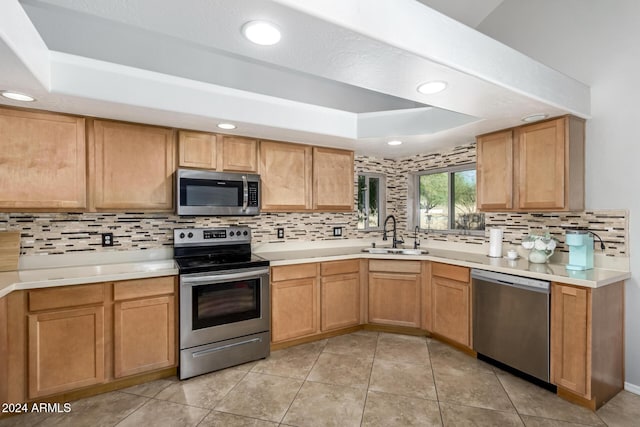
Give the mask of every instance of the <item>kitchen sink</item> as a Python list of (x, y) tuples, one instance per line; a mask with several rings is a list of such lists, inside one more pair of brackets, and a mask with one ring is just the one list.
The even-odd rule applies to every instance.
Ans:
[(427, 250), (420, 249), (400, 248), (363, 248), (362, 251), (373, 254), (411, 255), (422, 255), (429, 254)]

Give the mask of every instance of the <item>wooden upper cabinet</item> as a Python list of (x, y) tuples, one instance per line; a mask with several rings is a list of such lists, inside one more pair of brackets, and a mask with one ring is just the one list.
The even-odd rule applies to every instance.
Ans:
[(313, 207), (315, 210), (334, 211), (349, 211), (353, 210), (354, 202), (354, 153), (350, 151), (319, 147), (313, 147)]
[(520, 127), (517, 132), (518, 138), (518, 209), (535, 210), (575, 210), (584, 208), (584, 120), (568, 116), (557, 119)]
[(263, 211), (303, 211), (312, 209), (311, 179), (312, 169), (312, 147), (303, 145), (269, 141), (260, 141), (260, 156), (261, 194), (262, 198), (261, 207)]
[(89, 167), (93, 207), (97, 210), (113, 210), (136, 209), (151, 211), (171, 211), (173, 207), (173, 173), (175, 169), (175, 138), (173, 129), (149, 126), (94, 120), (89, 145)]
[(219, 135), (218, 137), (221, 142), (223, 155), (222, 168), (225, 171), (252, 172), (257, 172), (258, 168), (258, 162), (257, 158), (258, 152), (258, 141), (254, 139), (242, 137)]
[(477, 189), (479, 209), (485, 211), (564, 211), (584, 209), (584, 153), (585, 123), (583, 119), (571, 116), (565, 116), (519, 127), (477, 137)]
[(180, 130), (179, 133), (179, 167), (189, 167), (207, 169), (217, 169), (217, 139), (215, 134), (201, 132), (185, 131)]
[(477, 193), (478, 209), (483, 210), (510, 210), (513, 206), (513, 130), (509, 130), (477, 137)]
[(0, 176), (0, 209), (15, 210), (33, 209), (80, 210), (86, 207), (86, 168), (85, 119), (59, 114), (35, 112), (0, 108)]

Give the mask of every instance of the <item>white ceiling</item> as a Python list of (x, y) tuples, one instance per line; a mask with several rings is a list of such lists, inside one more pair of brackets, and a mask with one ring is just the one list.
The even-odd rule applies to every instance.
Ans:
[[(589, 88), (413, 0), (248, 0), (14, 0), (3, 0), (0, 16), (0, 89), (14, 89), (34, 94), (39, 100), (28, 107), (216, 132), (216, 122), (231, 121), (239, 125), (236, 134), (347, 148), (370, 156), (401, 157), (469, 142), (478, 134), (518, 124), (523, 116), (533, 113), (589, 115)], [(475, 27), (501, 0), (461, 1), (420, 0)], [(282, 43), (268, 47), (253, 45), (242, 37), (239, 29), (247, 20), (266, 19), (278, 24), (283, 32)], [(415, 90), (418, 84), (427, 80), (446, 80), (450, 87), (437, 95), (422, 95)], [(391, 138), (404, 140), (404, 145), (392, 147), (385, 143)], [(1, 104), (21, 105), (3, 98)]]

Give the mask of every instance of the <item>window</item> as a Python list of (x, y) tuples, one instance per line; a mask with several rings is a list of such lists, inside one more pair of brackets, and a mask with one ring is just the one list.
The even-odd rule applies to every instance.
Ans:
[(418, 192), (417, 215), (416, 214), (417, 223), (421, 229), (432, 230), (484, 230), (484, 214), (478, 212), (476, 202), (476, 171), (474, 164), (435, 170), (431, 172), (420, 173), (416, 176)]
[(363, 173), (358, 175), (358, 223), (357, 228), (360, 230), (377, 230), (381, 228), (385, 212), (385, 179), (384, 175), (371, 173)]

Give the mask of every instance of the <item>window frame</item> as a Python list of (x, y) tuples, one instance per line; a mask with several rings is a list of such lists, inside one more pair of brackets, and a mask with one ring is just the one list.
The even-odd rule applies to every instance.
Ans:
[[(420, 226), (420, 177), (425, 175), (429, 175), (443, 173), (448, 173), (447, 182), (449, 217), (448, 222), (449, 228), (444, 230), (440, 229), (425, 229), (421, 227), (418, 230), (430, 233), (455, 234), (475, 235), (484, 236), (485, 230), (470, 230), (451, 228), (455, 219), (455, 202), (454, 181), (453, 177), (455, 173), (472, 170), (477, 170), (476, 163), (466, 163), (466, 164), (430, 169), (412, 173), (413, 177), (412, 182), (414, 187), (410, 190), (414, 198), (412, 205), (412, 227)], [(476, 182), (476, 204), (477, 202), (477, 180)], [(484, 215), (484, 212), (477, 213)]]
[[(361, 232), (378, 231), (383, 230), (383, 223), (386, 216), (386, 175), (381, 173), (371, 172), (357, 172), (356, 189), (357, 192), (356, 197), (357, 202), (359, 199), (359, 180), (361, 176), (364, 176), (366, 180), (365, 187), (365, 194), (364, 198), (365, 202), (365, 219), (364, 223), (365, 227), (361, 229), (356, 227), (356, 230)], [(378, 178), (379, 180), (378, 192), (379, 210), (379, 227), (370, 227), (369, 225), (370, 207), (368, 202), (370, 198), (370, 194), (369, 189), (370, 189), (369, 180), (371, 178)], [(356, 212), (359, 214), (357, 203), (356, 204)]]

